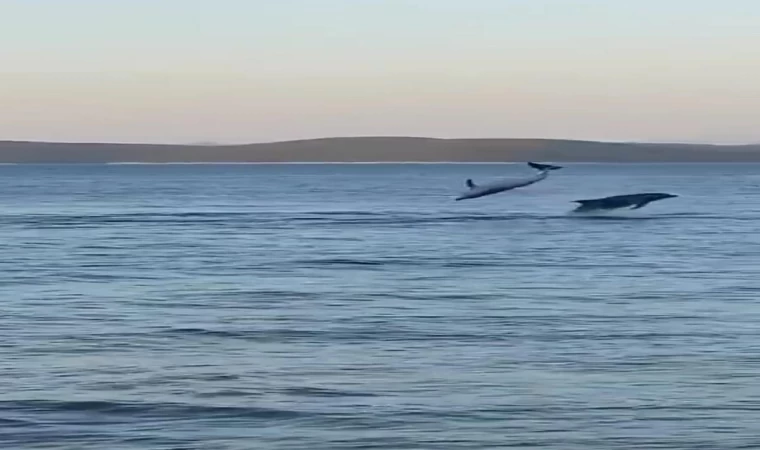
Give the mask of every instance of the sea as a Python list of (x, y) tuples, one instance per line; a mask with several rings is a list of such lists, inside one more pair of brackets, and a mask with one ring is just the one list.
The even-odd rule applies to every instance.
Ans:
[[(232, 164), (0, 165), (0, 448), (4, 450), (471, 450), (760, 449), (760, 164), (567, 164), (536, 185), (473, 200), (454, 202), (468, 177), (478, 182), (534, 174), (525, 164)], [(665, 192), (679, 195), (641, 208), (594, 215), (573, 215), (574, 200), (640, 192)]]

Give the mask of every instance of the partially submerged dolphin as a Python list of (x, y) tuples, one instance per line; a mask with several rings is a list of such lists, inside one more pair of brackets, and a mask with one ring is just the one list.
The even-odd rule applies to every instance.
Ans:
[(620, 195), (594, 199), (577, 200), (573, 202), (581, 204), (573, 212), (585, 212), (601, 210), (610, 210), (631, 207), (630, 209), (638, 209), (643, 207), (652, 202), (669, 198), (677, 197), (677, 195), (664, 193), (638, 193), (640, 194)]
[(561, 166), (556, 166), (546, 165), (529, 162), (528, 164), (532, 167), (540, 170), (539, 174), (529, 178), (521, 179), (510, 179), (497, 181), (481, 185), (477, 185), (470, 179), (466, 179), (466, 186), (470, 189), (454, 200), (458, 201), (468, 199), (472, 199), (494, 194), (530, 185), (538, 182), (548, 177), (550, 170), (558, 170)]

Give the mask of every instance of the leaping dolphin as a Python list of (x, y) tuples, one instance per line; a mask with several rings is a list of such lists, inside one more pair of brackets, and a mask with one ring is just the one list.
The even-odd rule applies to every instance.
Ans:
[(476, 198), (510, 190), (530, 185), (545, 179), (549, 175), (549, 171), (561, 169), (563, 166), (559, 166), (530, 162), (526, 162), (530, 167), (539, 170), (539, 175), (525, 179), (514, 179), (497, 181), (482, 185), (477, 185), (470, 179), (466, 180), (466, 185), (470, 190), (455, 199), (456, 201)]
[(573, 212), (586, 212), (600, 210), (610, 210), (631, 207), (630, 209), (638, 209), (643, 207), (652, 202), (669, 198), (677, 197), (677, 195), (664, 193), (639, 193), (641, 194), (620, 195), (594, 199), (577, 200), (573, 202), (581, 204)]
[(481, 185), (477, 185), (470, 179), (466, 179), (466, 186), (470, 189), (455, 199), (457, 201), (477, 198), (530, 185), (538, 182), (546, 178), (549, 174), (547, 169), (532, 177), (524, 179), (516, 179), (502, 180)]

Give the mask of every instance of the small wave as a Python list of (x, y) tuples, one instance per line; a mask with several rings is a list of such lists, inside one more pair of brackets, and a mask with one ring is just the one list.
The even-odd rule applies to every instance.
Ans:
[(233, 338), (242, 336), (240, 332), (227, 331), (223, 330), (214, 330), (203, 328), (194, 328), (191, 327), (187, 328), (174, 328), (160, 332), (163, 334), (192, 335), (216, 337), (226, 338), (229, 337)]
[(529, 214), (501, 215), (421, 215), (407, 214), (403, 215), (383, 214), (378, 214), (374, 217), (335, 218), (333, 217), (298, 217), (290, 220), (302, 222), (311, 222), (317, 224), (321, 223), (331, 225), (381, 225), (402, 226), (432, 224), (443, 223), (462, 223), (482, 221), (504, 221), (527, 220), (540, 220), (550, 218), (553, 216)]
[(66, 401), (44, 400), (28, 400), (24, 401), (0, 401), (0, 411), (46, 413), (68, 413), (72, 412), (93, 413), (100, 417), (106, 418), (115, 416), (176, 419), (204, 417), (209, 418), (229, 417), (263, 419), (269, 420), (298, 418), (307, 413), (294, 410), (254, 407), (217, 406), (176, 403), (140, 403), (101, 401)]
[(32, 226), (40, 228), (57, 228), (66, 227), (89, 228), (113, 225), (171, 225), (192, 226), (200, 224), (234, 225), (289, 224), (339, 226), (360, 226), (364, 225), (383, 226), (401, 226), (447, 224), (478, 222), (540, 221), (560, 219), (567, 220), (606, 220), (611, 221), (640, 220), (687, 219), (727, 220), (758, 220), (753, 216), (723, 216), (705, 213), (626, 214), (618, 212), (590, 213), (578, 213), (571, 211), (564, 214), (534, 214), (526, 213), (504, 214), (441, 214), (437, 215), (393, 212), (349, 211), (311, 211), (294, 213), (271, 211), (231, 211), (203, 212), (184, 211), (180, 212), (147, 212), (111, 214), (54, 214), (10, 215), (0, 216), (0, 225), (9, 225)]
[(201, 398), (235, 398), (258, 397), (262, 395), (257, 392), (246, 391), (242, 390), (232, 389), (226, 389), (222, 390), (208, 392), (202, 392), (195, 394), (196, 397)]
[(361, 392), (356, 392), (344, 390), (340, 390), (314, 387), (297, 387), (295, 388), (286, 388), (281, 391), (283, 394), (295, 396), (314, 397), (374, 397), (376, 394)]
[(412, 261), (406, 260), (393, 260), (389, 261), (379, 260), (364, 260), (344, 258), (317, 258), (315, 259), (308, 259), (291, 261), (287, 262), (287, 266), (342, 266), (346, 267), (355, 266), (383, 266), (391, 264), (398, 265), (408, 264)]
[(96, 227), (104, 225), (170, 224), (181, 225), (214, 224), (236, 224), (243, 223), (247, 224), (288, 223), (308, 222), (349, 223), (377, 220), (382, 220), (387, 214), (361, 211), (335, 211), (303, 213), (263, 212), (219, 211), (221, 212), (176, 212), (154, 213), (142, 212), (138, 213), (100, 214), (36, 214), (10, 215), (0, 216), (0, 225), (11, 225), (34, 226), (42, 228), (77, 227)]
[(282, 338), (293, 339), (308, 339), (318, 337), (320, 333), (315, 331), (290, 329), (268, 330), (243, 330), (239, 331), (227, 330), (216, 330), (204, 328), (173, 328), (159, 332), (160, 334), (177, 335), (188, 335), (202, 337), (230, 338), (256, 340), (259, 341), (276, 341)]
[(0, 223), (15, 225), (29, 225), (47, 227), (95, 226), (101, 225), (167, 223), (173, 222), (180, 223), (195, 223), (200, 222), (209, 223), (224, 222), (232, 220), (238, 220), (244, 217), (257, 218), (253, 213), (229, 212), (182, 212), (180, 213), (142, 213), (120, 214), (61, 215), (55, 214), (7, 216), (0, 217)]
[(366, 260), (333, 258), (326, 258), (322, 259), (316, 259), (300, 260), (289, 262), (288, 265), (323, 266), (341, 266), (345, 267), (358, 266), (427, 266), (457, 268), (477, 267), (504, 266), (493, 260), (469, 261), (463, 260), (451, 261), (443, 259), (437, 259), (433, 260), (427, 259), (404, 259), (396, 258), (388, 259)]
[(579, 217), (574, 217), (575, 219), (584, 220), (603, 221), (616, 222), (639, 221), (644, 221), (661, 219), (663, 218), (642, 216), (637, 217), (615, 216), (577, 216)]
[[(520, 338), (538, 342), (586, 341), (592, 341), (596, 342), (607, 341), (650, 341), (677, 340), (685, 338), (692, 339), (699, 338), (703, 338), (707, 340), (717, 340), (725, 338), (725, 334), (714, 332), (698, 332), (694, 331), (674, 332), (633, 332), (629, 333), (609, 332), (604, 332), (590, 333), (585, 330), (579, 331), (571, 331), (554, 331), (550, 333), (529, 333), (521, 334)], [(655, 364), (656, 360), (651, 363)]]
[(360, 327), (353, 324), (338, 328), (308, 330), (283, 328), (273, 329), (216, 330), (204, 328), (175, 328), (156, 332), (163, 335), (190, 336), (201, 338), (236, 339), (257, 342), (275, 342), (279, 343), (304, 341), (315, 342), (332, 342), (341, 341), (346, 342), (389, 341), (431, 341), (474, 342), (498, 340), (504, 337), (500, 335), (496, 336), (483, 333), (462, 333), (431, 330), (421, 331), (417, 328), (396, 326), (386, 321), (364, 322)]
[(610, 214), (579, 214), (571, 211), (564, 214), (532, 214), (526, 213), (504, 214), (474, 214), (456, 215), (452, 214), (438, 215), (394, 214), (376, 214), (364, 216), (347, 217), (313, 216), (301, 216), (281, 220), (306, 223), (314, 225), (347, 225), (400, 226), (450, 224), (480, 222), (540, 221), (541, 222), (555, 220), (604, 220), (613, 221), (636, 220), (663, 220), (684, 219), (752, 221), (756, 221), (759, 217), (749, 216), (724, 216), (706, 213), (673, 213), (638, 215)]
[(4, 418), (0, 417), (0, 427), (13, 427), (17, 428), (26, 427), (35, 427), (40, 424), (34, 421), (15, 418)]
[(500, 255), (487, 258), (469, 259), (459, 257), (455, 259), (439, 258), (395, 258), (373, 259), (333, 258), (321, 258), (290, 260), (283, 261), (281, 264), (286, 267), (339, 267), (344, 268), (403, 267), (407, 266), (414, 267), (447, 268), (483, 268), (487, 267), (510, 268), (562, 268), (566, 269), (605, 268), (657, 268), (656, 264), (634, 263), (627, 264), (603, 262), (593, 263), (577, 263), (570, 261), (543, 262), (529, 261), (516, 261)]
[(684, 218), (713, 219), (718, 219), (722, 220), (729, 219), (742, 219), (742, 217), (735, 217), (719, 216), (708, 213), (688, 213), (684, 212), (678, 213), (669, 213), (641, 214), (629, 211), (603, 211), (581, 212), (570, 211), (563, 217), (577, 219), (606, 220), (642, 220), (661, 219)]

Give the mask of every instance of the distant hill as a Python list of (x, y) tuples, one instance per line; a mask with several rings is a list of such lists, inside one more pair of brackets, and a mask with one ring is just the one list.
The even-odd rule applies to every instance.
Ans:
[(727, 146), (691, 144), (613, 143), (589, 141), (539, 139), (447, 139), (404, 137), (346, 137), (302, 140), (241, 145), (171, 145), (88, 143), (63, 143), (0, 141), (0, 163), (66, 163), (167, 162), (520, 162), (528, 160), (562, 162), (760, 162), (760, 144)]

